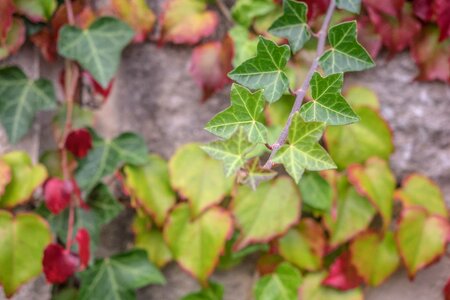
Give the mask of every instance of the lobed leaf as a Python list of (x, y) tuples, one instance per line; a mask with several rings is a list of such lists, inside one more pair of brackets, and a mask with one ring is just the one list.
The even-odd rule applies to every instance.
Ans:
[(254, 290), (255, 300), (293, 300), (298, 299), (297, 291), (302, 281), (302, 277), (300, 272), (294, 267), (288, 263), (284, 262), (278, 266), (274, 273), (264, 276), (257, 281)]
[(259, 158), (255, 158), (248, 163), (245, 169), (246, 174), (242, 180), (242, 183), (246, 184), (252, 188), (254, 191), (260, 183), (273, 179), (277, 174), (276, 172), (272, 170), (268, 170), (261, 167), (259, 162)]

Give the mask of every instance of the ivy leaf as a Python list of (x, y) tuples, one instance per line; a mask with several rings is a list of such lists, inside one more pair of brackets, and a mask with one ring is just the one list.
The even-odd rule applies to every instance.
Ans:
[(11, 143), (16, 143), (26, 134), (31, 126), (32, 121), (37, 111), (52, 109), (56, 107), (56, 101), (53, 87), (50, 81), (42, 79), (35, 80), (29, 79), (26, 76), (18, 67), (6, 67), (0, 69), (0, 120), (5, 129)]
[(233, 42), (234, 56), (231, 64), (235, 67), (241, 64), (245, 61), (252, 57), (256, 56), (256, 52), (258, 41), (245, 27), (238, 25), (233, 26), (228, 32)]
[(336, 2), (338, 8), (347, 10), (348, 11), (357, 14), (359, 14), (361, 9), (361, 0), (337, 0), (337, 4)]
[(448, 220), (440, 216), (435, 215), (431, 215), (423, 209), (415, 207), (403, 210), (396, 234), (396, 240), (402, 260), (408, 272), (410, 278), (414, 278), (416, 273), (423, 268), (435, 261), (444, 254), (446, 247), (448, 237), (450, 233), (450, 226)]
[(322, 213), (327, 212), (331, 208), (332, 198), (332, 190), (330, 186), (326, 180), (321, 177), (318, 173), (314, 172), (308, 172), (303, 176), (298, 184), (302, 198), (303, 202), (303, 209), (308, 210), (312, 210), (313, 214), (317, 212)]
[(158, 156), (154, 155), (150, 155), (146, 164), (141, 166), (137, 166), (129, 165), (125, 166), (124, 170), (126, 177), (126, 186), (133, 198), (138, 202), (139, 206), (148, 214), (149, 214), (158, 226), (162, 226), (169, 211), (176, 201), (176, 194), (171, 187), (167, 162)]
[(252, 188), (254, 190), (256, 189), (259, 184), (265, 181), (268, 181), (274, 178), (277, 174), (276, 172), (272, 170), (268, 170), (261, 167), (259, 162), (259, 158), (258, 157), (250, 161), (245, 169), (246, 174), (244, 178), (242, 179), (242, 183), (246, 184)]
[(165, 5), (160, 20), (162, 28), (161, 37), (161, 41), (165, 43), (170, 42), (177, 44), (195, 44), (203, 38), (208, 36), (215, 32), (218, 24), (219, 18), (216, 12), (207, 10), (207, 1), (203, 0), (168, 0)]
[(231, 88), (231, 106), (218, 114), (208, 122), (205, 128), (208, 131), (216, 135), (225, 139), (229, 139), (238, 129), (238, 127), (242, 127), (247, 135), (249, 141), (253, 143), (265, 143), (267, 140), (267, 129), (264, 124), (264, 109), (265, 103), (262, 91), (258, 91), (253, 93), (241, 85), (233, 84)]
[(198, 292), (192, 293), (182, 298), (181, 300), (223, 300), (224, 290), (223, 286), (217, 283), (213, 282), (209, 282), (207, 287), (203, 289)]
[(184, 203), (176, 206), (171, 213), (164, 229), (164, 236), (172, 252), (173, 256), (182, 267), (185, 270), (200, 281), (204, 285), (218, 261), (220, 254), (224, 249), (226, 240), (230, 238), (233, 230), (233, 220), (227, 211), (217, 206), (212, 207), (192, 221), (188, 204)]
[(331, 156), (336, 163), (339, 169), (343, 169), (354, 163), (362, 163), (374, 155), (387, 160), (394, 149), (392, 132), (386, 121), (381, 117), (379, 112), (369, 107), (363, 106), (355, 108), (355, 112), (361, 118), (359, 123), (343, 126), (329, 126), (325, 132), (324, 138), (326, 146)]
[[(290, 178), (286, 177), (280, 177), (270, 182), (265, 182), (259, 185), (254, 191), (246, 186), (239, 186), (236, 196), (233, 200), (231, 207), (237, 225), (240, 229), (241, 235), (238, 242), (235, 246), (236, 249), (241, 249), (250, 244), (269, 241), (275, 237), (280, 236), (299, 220), (300, 213), (301, 199), (297, 188)], [(283, 199), (283, 202), (274, 202), (273, 199)], [(277, 215), (277, 218), (272, 217)]]
[[(206, 209), (211, 206), (220, 203), (224, 197), (229, 191), (233, 181), (233, 177), (227, 178), (225, 176), (222, 163), (210, 157), (196, 144), (188, 144), (178, 149), (174, 156), (169, 160), (169, 170), (172, 187), (180, 193), (183, 197), (187, 198), (191, 208), (193, 216), (197, 216)], [(192, 166), (196, 166), (194, 169)]]
[(11, 297), (16, 292), (19, 287), (40, 274), (42, 270), (42, 262), (44, 249), (51, 240), (51, 234), (47, 222), (37, 215), (30, 213), (18, 213), (14, 215), (4, 210), (0, 210), (0, 266), (0, 282), (7, 297)]
[(316, 121), (325, 122), (331, 125), (343, 125), (359, 121), (359, 119), (345, 99), (341, 94), (341, 91), (343, 83), (343, 74), (341, 73), (328, 76), (324, 78), (317, 72), (313, 76), (311, 82), (311, 86), (313, 101), (306, 102), (301, 108), (300, 113), (305, 121)]
[[(17, 17), (13, 17), (11, 23), (8, 30), (4, 32), (5, 36), (0, 36), (0, 59), (3, 59), (17, 52), (25, 42), (26, 34), (26, 28), (23, 20)], [(0, 24), (0, 35), (2, 29)]]
[(0, 21), (0, 42), (4, 42), (13, 23), (13, 16), (16, 9), (13, 0), (5, 0), (0, 3), (0, 14), (2, 15), (2, 19)]
[(320, 64), (326, 75), (346, 72), (351, 71), (359, 71), (368, 69), (374, 67), (375, 64), (367, 52), (358, 42), (356, 38), (357, 34), (356, 25), (356, 21), (351, 21), (332, 26), (329, 30), (329, 41), (331, 45), (331, 49), (327, 50), (320, 58)]
[(6, 186), (10, 183), (12, 175), (12, 171), (10, 166), (2, 159), (0, 157), (0, 197), (2, 196), (5, 191)]
[(11, 171), (9, 183), (6, 186), (3, 194), (0, 194), (0, 207), (5, 208), (12, 208), (28, 201), (36, 189), (43, 184), (47, 177), (47, 172), (44, 166), (40, 164), (33, 165), (30, 156), (25, 152), (17, 151), (8, 153), (0, 157), (0, 160), (7, 164)]
[(283, 0), (283, 6), (284, 14), (273, 23), (269, 30), (271, 34), (288, 39), (292, 52), (298, 52), (310, 38), (311, 36), (307, 23), (306, 14), (308, 8), (305, 3), (299, 2), (292, 0)]
[(444, 198), (438, 185), (425, 176), (417, 174), (412, 174), (404, 179), (402, 183), (402, 187), (396, 191), (394, 197), (402, 203), (404, 207), (408, 208), (417, 207), (425, 209), (427, 212), (447, 218), (448, 217), (448, 213)]
[(80, 293), (78, 299), (82, 300), (95, 299), (111, 299), (132, 300), (137, 298), (134, 290), (145, 286), (149, 284), (161, 284), (165, 283), (165, 279), (158, 269), (148, 261), (145, 251), (141, 250), (134, 250), (100, 260), (97, 260), (94, 265), (80, 274), (81, 280), (81, 284)]
[(349, 181), (353, 184), (360, 195), (367, 197), (374, 206), (379, 212), (383, 219), (384, 229), (387, 229), (391, 222), (392, 216), (394, 191), (396, 186), (396, 180), (386, 161), (375, 157), (374, 157), (366, 161), (365, 165), (354, 164), (348, 167), (347, 171)]
[(289, 81), (286, 75), (283, 71), (290, 57), (290, 50), (287, 45), (279, 46), (273, 42), (262, 37), (259, 38), (256, 57), (247, 60), (228, 74), (230, 78), (251, 89), (264, 89), (264, 96), (269, 103), (272, 103), (278, 100), (289, 87)]
[(358, 287), (363, 283), (363, 279), (358, 275), (357, 271), (350, 261), (351, 257), (349, 252), (344, 252), (334, 261), (330, 267), (328, 276), (322, 281), (323, 285), (329, 286), (337, 289), (342, 291), (346, 291), (351, 290)]
[(52, 16), (57, 7), (57, 0), (41, 0), (37, 1), (21, 0), (14, 0), (14, 4), (18, 12), (25, 15), (29, 19), (34, 22), (39, 22), (48, 21)]
[(274, 273), (265, 276), (259, 279), (254, 288), (254, 294), (256, 300), (293, 300), (298, 299), (297, 291), (302, 281), (302, 277), (300, 272), (294, 267), (286, 262), (279, 265)]
[(297, 226), (289, 230), (279, 241), (279, 253), (285, 260), (293, 264), (303, 270), (312, 271), (316, 271), (322, 267), (322, 259), (325, 254), (325, 248), (326, 244), (325, 233), (321, 226), (311, 218), (303, 218)]
[(73, 187), (72, 188), (72, 183), (68, 180), (64, 180), (57, 178), (50, 178), (45, 184), (44, 189), (45, 203), (47, 208), (54, 214), (58, 214), (66, 208), (70, 204)]
[(400, 261), (395, 242), (393, 232), (386, 232), (383, 236), (374, 232), (368, 232), (358, 236), (350, 245), (351, 261), (360, 275), (364, 278), (365, 282), (373, 286), (377, 286), (381, 284), (391, 275), (395, 272), (399, 265)]
[(119, 65), (121, 52), (133, 37), (134, 33), (132, 29), (124, 23), (112, 17), (102, 17), (93, 22), (87, 29), (80, 29), (74, 26), (66, 25), (60, 29), (58, 41), (58, 53), (64, 57), (75, 60), (85, 69), (89, 72), (102, 87), (106, 88), (116, 72)]
[(112, 140), (103, 140), (95, 135), (93, 142), (93, 148), (85, 158), (80, 161), (77, 169), (75, 175), (76, 180), (80, 188), (87, 193), (91, 191), (95, 186), (105, 176), (112, 174), (121, 164), (126, 163), (138, 165), (147, 163), (147, 155), (148, 151), (145, 143), (141, 137), (133, 133), (124, 133)]
[(80, 158), (84, 158), (92, 147), (92, 138), (88, 130), (83, 128), (84, 129), (73, 130), (69, 133), (66, 139), (65, 144), (65, 148), (72, 153), (75, 157)]
[(298, 183), (306, 169), (316, 171), (328, 169), (332, 169), (336, 167), (334, 163), (326, 151), (318, 144), (318, 140), (320, 139), (325, 128), (325, 123), (315, 122), (305, 122), (298, 112), (294, 117), (288, 135), (288, 144), (282, 146), (275, 156), (273, 160), (276, 163), (282, 163), (288, 172), (293, 178)]
[(306, 300), (362, 300), (364, 299), (362, 291), (359, 287), (355, 289), (347, 291), (340, 291), (333, 288), (328, 287), (321, 285), (322, 281), (326, 278), (327, 274), (324, 272), (316, 273), (310, 273), (304, 277), (303, 283), (300, 288), (299, 293), (299, 299)]
[(336, 211), (333, 211), (324, 216), (324, 222), (330, 234), (330, 246), (335, 247), (349, 240), (368, 227), (375, 214), (375, 211), (373, 207), (367, 199), (360, 196), (356, 191), (348, 182), (346, 178), (339, 178), (336, 188), (337, 190), (337, 196)]
[(237, 0), (233, 6), (231, 11), (233, 19), (239, 24), (247, 28), (251, 25), (255, 18), (265, 16), (269, 14), (277, 8), (276, 3), (271, 0)]
[(43, 269), (47, 282), (54, 284), (61, 284), (66, 282), (76, 271), (78, 267), (79, 263), (79, 259), (73, 254), (62, 246), (55, 243), (51, 243), (45, 248), (43, 260), (42, 261)]
[(449, 278), (446, 283), (444, 288), (443, 292), (445, 299), (446, 300), (450, 300), (450, 278)]
[(77, 241), (79, 251), (77, 252), (79, 253), (80, 265), (83, 268), (87, 267), (89, 263), (90, 257), (90, 235), (88, 231), (84, 228), (80, 228), (77, 232), (75, 237), (76, 243)]

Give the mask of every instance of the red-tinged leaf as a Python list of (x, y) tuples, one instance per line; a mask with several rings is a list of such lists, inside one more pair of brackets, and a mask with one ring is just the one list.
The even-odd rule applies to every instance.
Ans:
[(260, 276), (263, 276), (269, 274), (274, 273), (278, 265), (283, 262), (283, 258), (281, 256), (268, 253), (261, 255), (258, 260), (257, 263), (256, 267)]
[(358, 40), (364, 47), (369, 53), (373, 57), (377, 57), (382, 47), (382, 40), (380, 35), (376, 31), (375, 27), (370, 21), (370, 19), (366, 16), (361, 16), (358, 20), (357, 24), (358, 28)]
[(6, 38), (8, 32), (12, 25), (13, 21), (13, 15), (15, 11), (15, 7), (13, 1), (11, 0), (2, 0), (0, 3), (0, 17), (1, 15), (0, 22), (0, 44), (2, 44)]
[(71, 198), (71, 194), (73, 191), (73, 186), (71, 182), (56, 178), (52, 178), (47, 181), (44, 188), (45, 203), (48, 209), (54, 214), (58, 214), (66, 208), (70, 204)]
[(421, 28), (420, 22), (413, 16), (411, 5), (404, 5), (403, 9), (400, 17), (394, 17), (378, 12), (377, 10), (368, 8), (369, 16), (377, 31), (380, 35), (384, 45), (389, 51), (391, 55), (402, 51), (408, 47), (412, 43), (414, 38), (419, 32)]
[(207, 5), (205, 1), (193, 0), (168, 0), (165, 5), (163, 12), (160, 16), (161, 32), (161, 43), (171, 42), (177, 44), (195, 44), (201, 39), (210, 35), (215, 31), (218, 24), (218, 16), (215, 12), (207, 10)]
[(91, 135), (87, 129), (79, 129), (71, 131), (67, 137), (65, 144), (66, 149), (72, 153), (75, 157), (81, 158), (85, 157), (89, 151), (92, 147), (92, 139)]
[(302, 0), (304, 1), (301, 1), (306, 3), (308, 7), (307, 16), (308, 21), (310, 22), (317, 18), (317, 17), (321, 16), (326, 12), (329, 5), (329, 0)]
[(438, 26), (439, 26), (441, 31), (440, 38), (439, 40), (442, 41), (448, 37), (450, 37), (450, 1), (448, 0), (435, 0), (435, 7), (437, 19)]
[(114, 84), (114, 79), (112, 79), (106, 88), (104, 88), (95, 80), (91, 74), (85, 71), (82, 75), (83, 85), (86, 89), (93, 99), (93, 102), (96, 103), (104, 104), (108, 99), (109, 95), (110, 94)]
[(3, 194), (7, 185), (11, 180), (11, 169), (9, 165), (7, 163), (0, 159), (0, 196)]
[(419, 80), (429, 81), (434, 80), (440, 80), (446, 82), (450, 82), (450, 40), (446, 40), (441, 42), (438, 41), (439, 37), (439, 29), (431, 25), (425, 28), (415, 39), (411, 46), (411, 55), (419, 68), (419, 73), (416, 79)]
[(13, 18), (12, 24), (9, 29), (3, 41), (0, 41), (0, 60), (8, 56), (17, 52), (23, 44), (25, 42), (26, 30), (23, 20), (18, 18)]
[(345, 252), (336, 259), (330, 267), (330, 271), (327, 277), (323, 280), (322, 284), (328, 286), (333, 287), (340, 290), (345, 291), (353, 289), (359, 286), (363, 283), (363, 278), (359, 276), (357, 272), (355, 267), (351, 263), (351, 259), (350, 252)]
[(77, 233), (75, 238), (78, 244), (80, 264), (81, 268), (85, 268), (89, 264), (90, 254), (90, 236), (88, 231), (84, 228), (80, 228)]
[(145, 0), (112, 0), (112, 7), (115, 14), (119, 16), (119, 18), (127, 23), (134, 29), (135, 33), (134, 42), (143, 42), (146, 38), (146, 37), (152, 30), (156, 20), (156, 18), (152, 10), (146, 4)]
[(74, 274), (77, 268), (79, 263), (79, 259), (68, 251), (58, 244), (49, 244), (44, 252), (43, 267), (44, 273), (48, 282), (53, 284), (64, 283), (68, 278)]
[(232, 69), (233, 47), (231, 39), (227, 36), (223, 42), (210, 42), (199, 46), (194, 49), (191, 60), (190, 72), (198, 85), (203, 91), (202, 102), (205, 102), (211, 95), (220, 90), (228, 83), (231, 82), (227, 75)]
[(433, 5), (433, 1), (435, 0), (413, 0), (413, 9), (414, 13), (416, 16), (424, 21), (430, 21), (432, 18), (434, 14)]
[(374, 10), (380, 13), (383, 13), (391, 16), (398, 17), (401, 15), (402, 10), (404, 6), (405, 0), (363, 0), (363, 2), (364, 6), (368, 9)]
[(443, 291), (444, 299), (445, 300), (450, 300), (450, 278), (449, 278), (445, 286)]

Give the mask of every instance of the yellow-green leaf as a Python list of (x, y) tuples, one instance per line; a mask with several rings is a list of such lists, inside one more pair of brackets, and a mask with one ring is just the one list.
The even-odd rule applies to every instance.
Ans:
[(301, 272), (294, 267), (288, 263), (284, 262), (278, 266), (274, 273), (264, 276), (258, 280), (255, 286), (254, 290), (255, 300), (294, 300), (298, 299), (297, 292), (302, 280)]
[(304, 277), (304, 279), (299, 291), (299, 299), (304, 300), (362, 300), (364, 299), (362, 291), (360, 288), (353, 289), (348, 291), (340, 291), (333, 288), (321, 285), (322, 281), (328, 276), (324, 271), (319, 273), (310, 273)]

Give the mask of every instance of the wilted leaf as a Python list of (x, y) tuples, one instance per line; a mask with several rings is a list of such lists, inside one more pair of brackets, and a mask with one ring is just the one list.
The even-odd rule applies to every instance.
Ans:
[(384, 233), (384, 236), (374, 232), (367, 232), (357, 237), (352, 243), (350, 247), (351, 255), (351, 261), (354, 266), (360, 275), (364, 278), (365, 282), (372, 286), (377, 286), (384, 282), (389, 276), (393, 274), (398, 267), (400, 262), (400, 258), (397, 251), (393, 233), (389, 232)]
[[(231, 209), (236, 221), (238, 228), (240, 228), (241, 234), (238, 242), (235, 246), (236, 249), (241, 249), (249, 244), (269, 241), (274, 238), (283, 234), (293, 225), (297, 222), (300, 216), (301, 201), (299, 192), (293, 181), (287, 177), (280, 177), (272, 181), (261, 183), (254, 191), (246, 186), (239, 186), (235, 197), (232, 202)], [(281, 201), (273, 201), (278, 198)]]
[(415, 207), (403, 210), (396, 234), (396, 239), (399, 251), (403, 262), (408, 271), (409, 277), (413, 278), (420, 269), (424, 268), (435, 261), (444, 254), (446, 247), (448, 237), (450, 233), (450, 226), (448, 220), (440, 216), (431, 215), (423, 209)]
[(302, 269), (309, 271), (314, 271), (320, 269), (322, 266), (322, 259), (325, 253), (326, 240), (324, 231), (320, 225), (310, 218), (305, 218), (295, 227), (289, 230), (286, 235), (279, 240), (279, 254), (287, 261)]
[(289, 85), (289, 81), (284, 71), (286, 64), (290, 57), (290, 51), (289, 47), (285, 45), (281, 46), (276, 45), (275, 43), (260, 36), (257, 48), (257, 54), (255, 57), (245, 61), (231, 72), (229, 74), (230, 78), (251, 89), (264, 89), (264, 95), (267, 101), (270, 103), (277, 101), (283, 94), (287, 90)]
[(259, 279), (254, 288), (255, 300), (293, 300), (298, 299), (297, 291), (302, 281), (302, 277), (300, 272), (294, 267), (286, 262), (279, 265), (274, 273), (265, 276)]
[(119, 65), (121, 52), (133, 37), (134, 33), (130, 27), (124, 23), (112, 17), (103, 17), (98, 19), (86, 29), (80, 29), (74, 26), (66, 25), (59, 31), (58, 46), (58, 53), (64, 57), (75, 60), (85, 69), (89, 71), (99, 84), (106, 88), (115, 74)]
[(80, 274), (81, 280), (81, 287), (78, 300), (105, 299), (111, 299), (132, 300), (136, 299), (135, 289), (143, 287), (149, 284), (161, 284), (165, 283), (165, 279), (158, 269), (148, 261), (145, 251), (141, 250), (133, 250), (128, 252), (119, 254), (111, 257), (96, 261), (94, 265)]
[(177, 44), (195, 44), (201, 40), (201, 39), (210, 35), (215, 31), (218, 24), (218, 15), (214, 12), (207, 9), (207, 4), (205, 0), (168, 0), (165, 5), (162, 15), (160, 17), (160, 23), (162, 28), (161, 37), (161, 42), (171, 42)]
[(302, 284), (299, 291), (299, 300), (364, 300), (362, 289), (358, 288), (348, 291), (339, 291), (333, 288), (328, 287), (321, 285), (322, 282), (327, 275), (324, 271), (319, 273), (311, 273), (305, 276)]
[(301, 107), (300, 113), (303, 119), (308, 122), (313, 121), (325, 122), (330, 125), (343, 125), (356, 122), (360, 119), (358, 117), (354, 112), (341, 93), (343, 82), (343, 74), (341, 73), (327, 76), (324, 79), (319, 73), (315, 72), (311, 80), (311, 87), (313, 100), (306, 103)]
[(320, 146), (318, 142), (325, 128), (325, 123), (317, 122), (305, 122), (298, 112), (294, 117), (289, 131), (288, 140), (288, 144), (282, 146), (275, 156), (273, 160), (276, 163), (282, 163), (288, 172), (294, 179), (298, 183), (306, 169), (316, 171), (328, 169), (332, 169), (336, 167), (334, 163), (326, 151)]
[(47, 177), (47, 172), (44, 166), (40, 164), (33, 165), (31, 159), (27, 153), (19, 151), (8, 153), (0, 157), (1, 160), (8, 165), (11, 170), (11, 178), (9, 183), (6, 187), (4, 192), (0, 197), (0, 207), (8, 208), (12, 208), (29, 200), (36, 188), (42, 185)]
[(11, 143), (16, 143), (27, 133), (31, 126), (34, 116), (38, 111), (52, 109), (56, 107), (56, 100), (52, 84), (49, 80), (40, 79), (36, 80), (28, 79), (24, 73), (17, 67), (6, 67), (0, 69), (0, 119), (5, 129)]
[(79, 265), (79, 259), (73, 254), (62, 246), (58, 244), (52, 243), (45, 248), (43, 260), (42, 259), (43, 270), (46, 277), (47, 282), (53, 284), (60, 284), (66, 282), (68, 278), (72, 276), (76, 271)]
[(322, 213), (327, 212), (331, 208), (332, 198), (332, 190), (330, 186), (327, 181), (320, 176), (317, 172), (308, 172), (302, 176), (302, 178), (298, 184), (302, 196), (303, 204), (303, 209), (317, 213), (317, 212)]
[(14, 216), (9, 212), (0, 210), (0, 283), (7, 297), (11, 296), (16, 292), (19, 287), (40, 274), (42, 270), (42, 261), (44, 249), (51, 240), (51, 234), (48, 225), (45, 220), (34, 214), (30, 213), (18, 213)]
[(305, 3), (299, 2), (292, 0), (283, 0), (283, 6), (284, 14), (279, 18), (275, 21), (269, 29), (269, 32), (275, 35), (280, 37), (287, 38), (291, 47), (292, 52), (298, 52), (310, 38), (311, 35), (307, 24), (306, 15), (307, 11), (307, 7)]
[(181, 267), (195, 277), (204, 285), (209, 277), (218, 261), (220, 253), (224, 250), (226, 240), (231, 237), (233, 226), (233, 221), (230, 215), (226, 210), (215, 206), (210, 208), (197, 218), (192, 220), (188, 204), (184, 203), (177, 206), (171, 213), (164, 229), (164, 235), (175, 260), (179, 263)]
[(176, 203), (176, 194), (171, 187), (167, 162), (158, 156), (154, 155), (149, 155), (147, 164), (140, 166), (126, 165), (124, 169), (126, 179), (126, 186), (132, 197), (137, 199), (138, 206), (142, 208), (147, 214), (149, 214), (158, 226), (162, 226), (170, 209)]
[(332, 49), (327, 50), (320, 58), (320, 65), (323, 69), (326, 75), (334, 74), (344, 72), (365, 70), (374, 67), (375, 64), (365, 49), (357, 42), (357, 32), (356, 21), (351, 21), (332, 26), (329, 30), (328, 38)]
[(53, 14), (57, 6), (57, 0), (13, 0), (15, 6), (18, 12), (25, 15), (28, 18), (34, 22), (48, 21)]
[(212, 158), (206, 153), (196, 144), (188, 144), (178, 149), (174, 156), (170, 159), (169, 164), (170, 179), (173, 188), (179, 192), (182, 196), (187, 198), (194, 216), (198, 215), (207, 208), (215, 204), (220, 203), (229, 190), (233, 181), (233, 177), (227, 179), (225, 176), (222, 163)]
[(357, 271), (351, 262), (351, 256), (350, 252), (344, 252), (333, 262), (329, 269), (329, 273), (326, 278), (322, 282), (322, 284), (328, 286), (335, 288), (342, 291), (347, 291), (356, 288), (362, 284), (363, 280), (357, 272)]
[(182, 298), (181, 300), (223, 300), (224, 290), (223, 286), (217, 283), (213, 282), (208, 282), (208, 287), (204, 288), (201, 290), (197, 292), (192, 293)]

